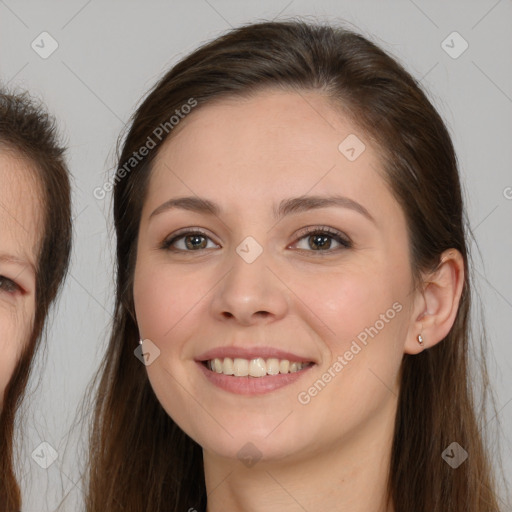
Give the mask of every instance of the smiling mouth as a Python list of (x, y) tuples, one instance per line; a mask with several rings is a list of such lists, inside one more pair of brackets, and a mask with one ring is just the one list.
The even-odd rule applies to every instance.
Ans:
[(291, 362), (285, 359), (269, 358), (253, 358), (255, 359), (231, 358), (228, 357), (224, 358), (217, 358), (201, 362), (205, 367), (212, 372), (234, 377), (254, 377), (256, 378), (281, 374), (295, 373), (314, 365), (315, 363), (309, 361), (301, 362)]

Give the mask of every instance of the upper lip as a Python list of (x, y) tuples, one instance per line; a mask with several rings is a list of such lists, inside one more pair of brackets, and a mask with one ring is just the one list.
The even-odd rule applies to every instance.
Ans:
[(277, 349), (269, 346), (251, 347), (224, 346), (211, 349), (199, 355), (195, 360), (202, 362), (214, 359), (232, 358), (233, 359), (238, 358), (250, 360), (258, 358), (268, 359), (272, 358), (289, 360), (291, 362), (316, 362), (307, 356), (302, 356), (289, 352)]

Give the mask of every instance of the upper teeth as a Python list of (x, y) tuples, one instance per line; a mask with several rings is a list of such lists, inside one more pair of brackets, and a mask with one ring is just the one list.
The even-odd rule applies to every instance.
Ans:
[(310, 363), (304, 362), (291, 362), (288, 360), (280, 360), (276, 358), (262, 359), (264, 358), (258, 358), (250, 360), (238, 358), (233, 359), (229, 358), (220, 359), (219, 357), (211, 360), (207, 361), (207, 367), (214, 372), (243, 377), (247, 376), (258, 377), (296, 372), (306, 367)]

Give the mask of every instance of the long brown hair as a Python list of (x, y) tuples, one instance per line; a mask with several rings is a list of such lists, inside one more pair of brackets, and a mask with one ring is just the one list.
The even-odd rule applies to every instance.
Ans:
[(31, 336), (16, 366), (5, 391), (3, 408), (0, 414), (0, 511), (12, 512), (20, 510), (22, 500), (14, 469), (13, 444), (15, 416), (22, 402), (25, 390), (30, 374), (32, 360), (40, 344), (47, 314), (57, 295), (68, 267), (71, 245), (71, 197), (69, 176), (63, 155), (64, 151), (58, 140), (55, 119), (50, 116), (42, 105), (26, 93), (10, 93), (0, 89), (0, 151), (9, 151), (24, 159), (27, 163), (27, 167), (35, 173), (42, 205), (43, 230), (40, 234), (39, 252), (36, 265), (36, 308)]
[[(201, 448), (175, 424), (157, 401), (143, 367), (133, 353), (139, 339), (133, 304), (133, 281), (139, 223), (153, 161), (161, 145), (173, 132), (153, 140), (155, 147), (135, 165), (126, 167), (135, 152), (147, 145), (148, 137), (192, 98), (200, 106), (218, 99), (246, 96), (269, 87), (293, 91), (317, 91), (333, 103), (372, 139), (380, 154), (386, 180), (407, 218), (412, 272), (419, 287), (421, 271), (436, 269), (443, 251), (452, 248), (459, 250), (468, 269), (466, 222), (454, 148), (445, 124), (415, 79), (399, 63), (363, 36), (341, 27), (292, 20), (285, 22), (262, 22), (238, 28), (206, 44), (176, 64), (152, 89), (135, 113), (119, 152), (118, 168), (114, 178), (114, 220), (117, 239), (117, 281), (115, 311), (110, 342), (95, 382), (94, 418), (91, 425), (86, 504), (88, 512), (110, 511), (141, 512), (204, 510), (206, 497)], [(469, 371), (471, 279), (467, 272), (455, 325), (442, 342), (416, 356), (404, 355), (389, 481), (389, 498), (396, 512), (426, 511), (491, 512), (499, 511), (497, 494), (477, 415)], [(440, 455), (455, 440), (471, 455), (456, 471)], [(482, 389), (487, 390), (485, 358), (478, 371), (484, 376)]]

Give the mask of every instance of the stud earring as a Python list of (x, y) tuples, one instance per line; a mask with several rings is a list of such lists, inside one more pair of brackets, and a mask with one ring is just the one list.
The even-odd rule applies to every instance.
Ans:
[(424, 341), (422, 336), (421, 334), (417, 336), (417, 340), (420, 345), (423, 346)]

